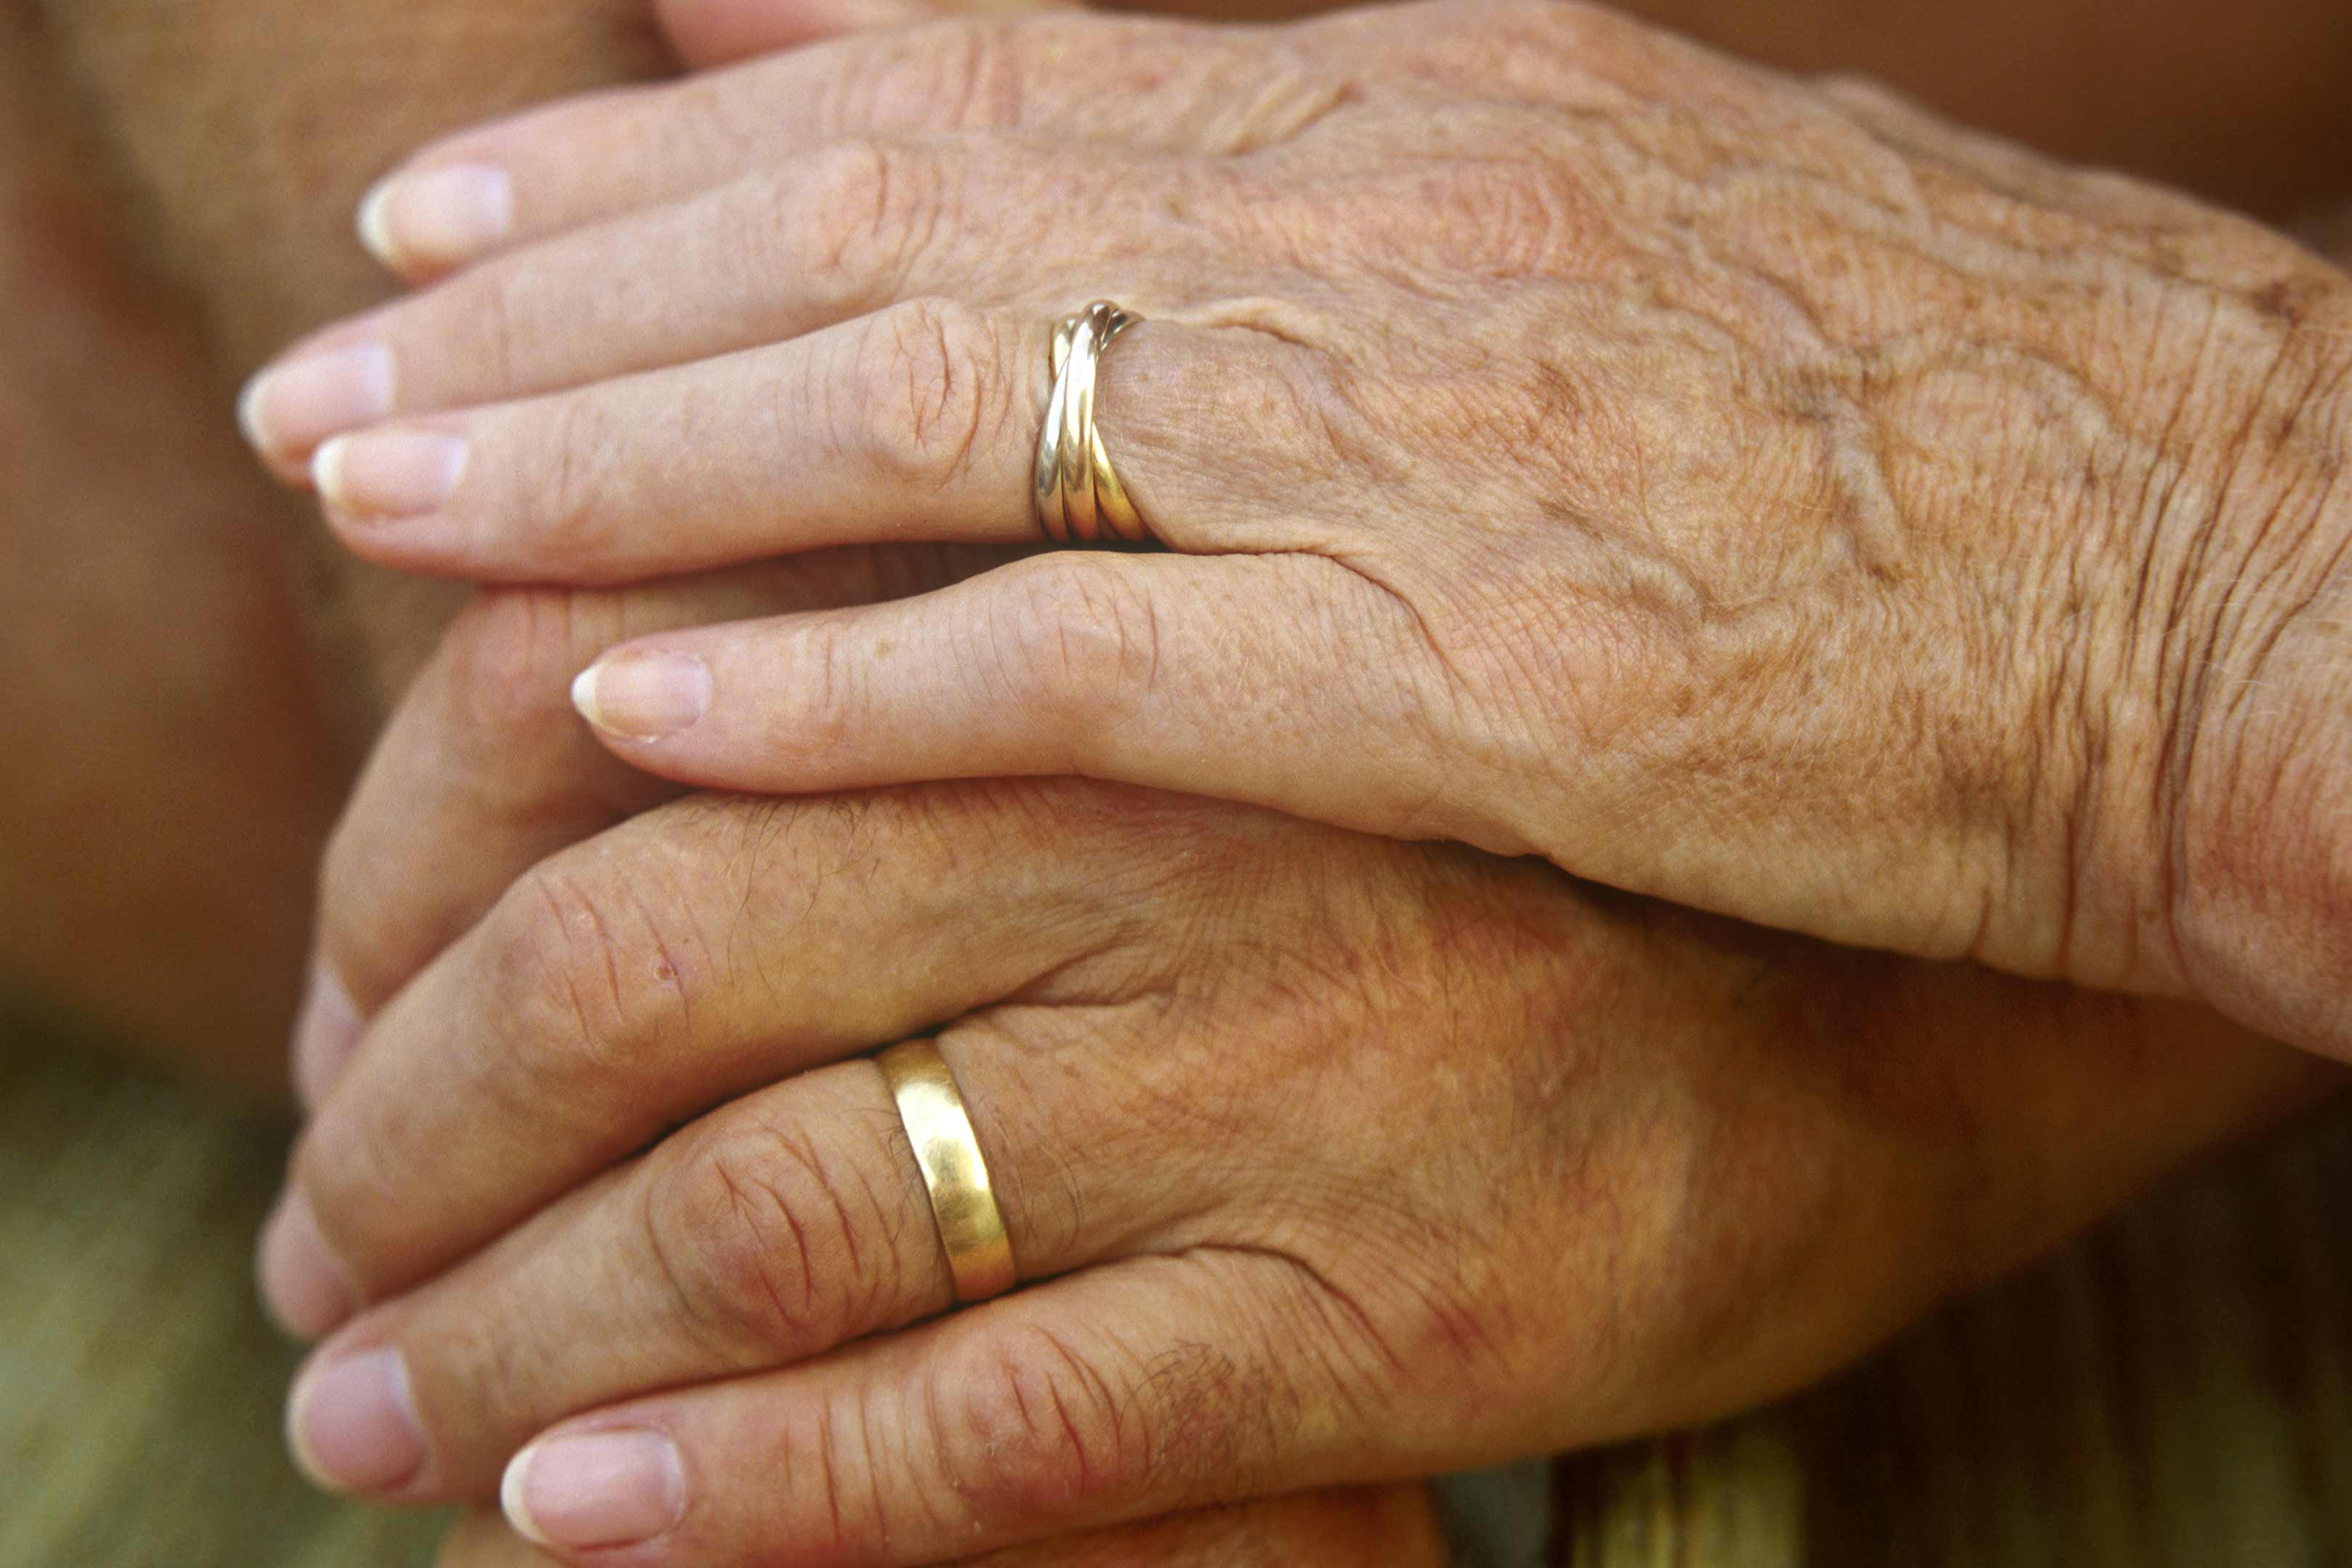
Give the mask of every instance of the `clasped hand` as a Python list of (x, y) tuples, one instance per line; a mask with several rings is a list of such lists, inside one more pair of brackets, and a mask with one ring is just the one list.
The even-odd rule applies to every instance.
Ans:
[[(2328, 904), (2342, 875), (2298, 783), (2339, 741), (2306, 707), (2335, 560), (2297, 477), (2294, 417), (2260, 455), (2186, 416), (2225, 392), (2213, 362), (2325, 353), (2253, 297), (2293, 288), (2306, 319), (2342, 310), (2342, 279), (2248, 225), (1979, 141), (1871, 94), (1793, 84), (1578, 7), (1385, 10), (1264, 33), (1066, 16), (846, 37), (669, 87), (556, 106), (424, 152), (372, 208), (377, 242), (433, 287), (304, 344), (255, 384), (247, 427), (365, 555), (501, 584), (462, 620), (391, 727), (331, 855), (307, 1074), (318, 1102), (264, 1265), (281, 1312), (327, 1342), (293, 1396), (297, 1441), (331, 1482), (404, 1501), (486, 1495), (508, 1463), (509, 1515), (544, 1542), (606, 1563), (920, 1562), (1275, 1491), (1402, 1478), (1708, 1416), (1813, 1375), (1950, 1290), (2044, 1246), (2171, 1161), (2311, 1092), (2311, 1069), (2191, 1008), (1827, 948), (1594, 890), (1568, 874), (1813, 935), (2209, 1003), (2320, 1047), (2347, 1041)], [(1051, 318), (1108, 294), (1147, 317), (1104, 361), (1103, 427), (1163, 554), (1036, 553), (1028, 496)], [(999, 1180), (1026, 1290), (959, 1313), (870, 1050), (935, 1031)], [(2195, 308), (2209, 329), (2186, 391), (2096, 333), (2112, 298)], [(2216, 699), (2274, 671), (2276, 706)], [(479, 223), (425, 222), (461, 186)], [(793, 797), (688, 796), (656, 779)]]

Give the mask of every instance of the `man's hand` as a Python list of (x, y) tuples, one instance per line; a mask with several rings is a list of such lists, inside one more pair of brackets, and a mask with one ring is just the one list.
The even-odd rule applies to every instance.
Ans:
[[(1044, 782), (940, 786), (834, 800), (675, 800), (539, 862), (437, 956), (412, 931), (387, 936), (371, 991), (415, 964), (327, 1092), (274, 1242), (273, 1283), (310, 1271), (370, 1305), (320, 1349), (292, 1397), (302, 1452), (330, 1481), (395, 1501), (487, 1496), (519, 1448), (513, 1507), (542, 1536), (647, 1532), (629, 1562), (719, 1561), (791, 1544), (845, 1561), (919, 1561), (1277, 1490), (1408, 1475), (1700, 1417), (1780, 1389), (1853, 1354), (1940, 1295), (2049, 1243), (2189, 1153), (2302, 1100), (2317, 1069), (2188, 1011), (1824, 949), (1585, 891), (1544, 865), (1367, 839), (1206, 801)], [(950, 1298), (920, 1186), (867, 1048), (933, 1030), (960, 1076), (1030, 1289), (929, 1322)], [(518, 701), (475, 710), (428, 679), (376, 768), (385, 781), (547, 755)], [(562, 613), (483, 612), (436, 671), (544, 670), (541, 721), (561, 726), (564, 637), (610, 613), (587, 596)], [(577, 1506), (568, 1460), (630, 1461), (595, 1491), (642, 1506), (635, 1515)], [(328, 1291), (290, 1305), (321, 1329), (346, 1310)], [(486, 889), (511, 876), (487, 852), (458, 878)], [(414, 791), (384, 789), (360, 809), (397, 813)], [(355, 904), (347, 956), (370, 939)]]

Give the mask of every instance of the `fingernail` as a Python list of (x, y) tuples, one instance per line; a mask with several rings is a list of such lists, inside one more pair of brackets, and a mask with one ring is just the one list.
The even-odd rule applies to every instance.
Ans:
[(362, 245), (381, 262), (393, 268), (423, 265), (455, 265), (470, 259), (503, 242), (513, 227), (513, 187), (506, 170), (493, 164), (464, 163), (391, 176), (370, 190), (358, 208), (357, 227)]
[(501, 1507), (515, 1530), (539, 1546), (564, 1549), (619, 1546), (643, 1542), (674, 1528), (685, 1512), (684, 1469), (677, 1445), (664, 1434), (644, 1430), (620, 1430), (541, 1439), (516, 1456), (504, 1472), (500, 1491)]
[(257, 1272), (263, 1301), (283, 1330), (300, 1339), (314, 1340), (334, 1329), (352, 1312), (355, 1297), (348, 1279), (323, 1241), (309, 1202), (299, 1190), (289, 1189), (266, 1223), (259, 1246)]
[(306, 991), (295, 1027), (291, 1053), (295, 1087), (305, 1108), (315, 1111), (357, 1046), (363, 1025), (345, 988), (326, 964), (313, 960)]
[(320, 447), (312, 459), (312, 480), (323, 498), (337, 509), (369, 517), (399, 518), (434, 512), (445, 505), (455, 491), (467, 462), (470, 445), (463, 437), (441, 432), (412, 430), (381, 430), (334, 437)]
[(388, 1490), (411, 1478), (424, 1463), (426, 1450), (404, 1360), (396, 1349), (387, 1347), (319, 1363), (300, 1376), (289, 1404), (289, 1441), (299, 1464), (315, 1481), (336, 1490), (372, 1492)]
[(701, 659), (689, 654), (652, 652), (623, 652), (584, 669), (572, 685), (572, 701), (582, 716), (599, 728), (625, 739), (660, 740), (698, 722), (708, 710), (712, 695), (712, 676)]
[(262, 452), (279, 455), (307, 450), (326, 436), (383, 418), (391, 412), (394, 397), (394, 368), (390, 348), (381, 343), (365, 343), (310, 353), (261, 371), (248, 382), (239, 398), (238, 421), (249, 443)]

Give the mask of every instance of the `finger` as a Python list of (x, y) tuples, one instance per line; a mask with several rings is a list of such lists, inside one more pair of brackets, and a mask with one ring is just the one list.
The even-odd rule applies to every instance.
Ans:
[[(1163, 186), (1129, 156), (1087, 156), (1034, 141), (985, 136), (950, 144), (861, 138), (785, 158), (693, 199), (636, 211), (476, 268), (333, 328), (290, 350), (256, 378), (240, 406), (248, 437), (282, 467), (330, 435), (400, 415), (510, 399), (782, 340), (908, 298), (940, 294), (987, 305), (1024, 288), (1075, 310), (1108, 274), (1135, 279), (1134, 263), (1109, 260), (1136, 185)], [(404, 491), (457, 476), (462, 465), (453, 456), (437, 465), (418, 463)], [(1101, 221), (1036, 228), (1035, 211), (1076, 205)], [(1155, 257), (1172, 273), (1191, 258)]]
[[(1122, 942), (1142, 904), (1114, 890), (1148, 884), (1153, 864), (1137, 819), (1199, 816), (1181, 801), (1037, 787), (917, 791), (800, 805), (707, 799), (674, 801), (541, 865), (381, 1012), (296, 1149), (286, 1229), (310, 1239), (313, 1263), (343, 1281), (353, 1301), (379, 1299), (456, 1260), (670, 1125), (759, 1083), (862, 1051), (1024, 990), (1077, 957)], [(295, 1270), (270, 1251), (263, 1273), (273, 1301)]]
[[(403, 570), (499, 581), (625, 582), (838, 544), (937, 540), (1007, 544), (1041, 542), (1032, 476), (1054, 374), (1043, 308), (980, 310), (927, 297), (770, 346), (539, 398), (362, 431), (329, 441), (313, 466), (331, 525), (356, 554)], [(1217, 494), (1234, 470), (1194, 456), (1211, 436), (1188, 379), (1202, 364), (1218, 363), (1224, 397), (1244, 400), (1285, 375), (1292, 351), (1251, 334), (1153, 320), (1121, 335), (1116, 361), (1107, 357), (1098, 407), (1126, 482), (1161, 541), (1181, 549), (1215, 549), (1244, 536), (1224, 519), (1258, 487)], [(437, 486), (428, 495), (416, 484), (420, 462)], [(1278, 460), (1279, 443), (1260, 432), (1260, 445)]]
[(1203, 1249), (1178, 1258), (1139, 1259), (1095, 1269), (796, 1367), (648, 1398), (563, 1424), (516, 1456), (501, 1488), (509, 1521), (566, 1563), (626, 1562), (632, 1568), (784, 1558), (839, 1564), (925, 1563), (1224, 1500), (1239, 1487), (1259, 1494), (1328, 1483), (1339, 1474), (1408, 1474), (1427, 1445), (1413, 1423), (1390, 1421), (1356, 1393), (1348, 1356), (1382, 1357), (1369, 1344), (1333, 1357), (1286, 1354), (1283, 1323), (1341, 1322), (1349, 1309), (1297, 1264), (1262, 1252)]
[[(1340, 87), (1317, 83), (1278, 39), (1156, 19), (1083, 16), (1056, 7), (1003, 5), (995, 16), (973, 17), (968, 5), (892, 0), (811, 0), (803, 16), (852, 25), (857, 32), (680, 82), (589, 94), (485, 125), (428, 146), (380, 183), (362, 204), (362, 228), (374, 252), (404, 275), (419, 277), (637, 209), (677, 200), (838, 140), (979, 131), (1047, 130), (1063, 138), (1173, 150), (1234, 151), (1284, 139), (1337, 101)], [(670, 7), (696, 48), (737, 48), (761, 37), (746, 5), (675, 4)], [(945, 12), (950, 19), (919, 27), (893, 26)]]
[(1252, 802), (1321, 821), (1392, 836), (1447, 836), (1497, 848), (1508, 828), (1449, 808), (1483, 758), (1471, 747), (1444, 756), (1419, 741), (1446, 695), (1413, 685), (1418, 620), (1375, 582), (1330, 559), (1307, 555), (1188, 557), (1061, 551), (1024, 559), (950, 588), (887, 605), (661, 634), (614, 650), (584, 673), (573, 696), (608, 747), (635, 764), (683, 782), (772, 793), (820, 791), (917, 779), (1068, 774)]
[[(459, 1268), (360, 1318), (318, 1351), (292, 1390), (289, 1430), (307, 1469), (325, 1484), (412, 1504), (488, 1494), (506, 1461), (534, 1435), (563, 1416), (656, 1389), (787, 1364), (945, 1311), (956, 1291), (919, 1169), (881, 1071), (865, 1059), (815, 1070), (714, 1111), (624, 1170), (572, 1194)], [(1138, 1089), (1151, 1075), (1118, 1024), (1050, 1046), (977, 1022), (946, 1030), (938, 1046), (956, 1077), (1023, 1279), (1041, 1279), (1139, 1249), (1180, 1249), (1202, 1234), (1200, 1218), (1231, 1196), (1213, 1172), (1180, 1185), (1166, 1176), (1193, 1164)]]
[[(355, 553), (408, 570), (494, 580), (614, 583), (847, 542), (938, 540), (1010, 544), (1039, 542), (1029, 476), (1048, 374), (1045, 322), (1027, 316), (983, 315), (937, 300), (921, 300), (775, 345), (531, 401), (338, 438), (321, 449), (315, 471), (332, 526)], [(419, 449), (454, 445), (460, 452), (439, 470), (455, 481), (446, 495), (424, 496), (412, 483)]]
[(406, 694), (373, 752), (331, 838), (322, 863), (313, 1000), (295, 1038), (296, 1082), (314, 1109), (356, 1043), (363, 1023), (434, 956), (484, 915), (510, 883), (537, 862), (677, 792), (615, 762), (583, 732), (566, 695), (576, 672), (615, 636), (753, 613), (863, 603), (948, 582), (992, 560), (945, 552), (838, 551), (606, 594), (547, 590), (482, 594), (457, 617)]

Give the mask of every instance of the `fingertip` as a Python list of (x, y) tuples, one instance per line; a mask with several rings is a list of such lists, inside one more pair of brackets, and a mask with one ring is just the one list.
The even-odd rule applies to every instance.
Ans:
[(343, 1493), (382, 1493), (398, 1490), (423, 1469), (430, 1452), (404, 1357), (396, 1347), (383, 1346), (343, 1354), (323, 1352), (299, 1374), (286, 1406), (285, 1432), (289, 1451), (303, 1474), (323, 1489)]
[(575, 709), (603, 736), (634, 744), (661, 740), (693, 726), (709, 710), (714, 694), (713, 674), (704, 660), (691, 653), (656, 648), (626, 648), (605, 654), (574, 678), (570, 695)]
[(596, 666), (592, 665), (577, 673), (570, 687), (570, 699), (576, 712), (592, 726), (601, 730), (602, 727), (595, 697)]
[(402, 263), (388, 224), (387, 206), (394, 177), (387, 177), (373, 185), (363, 196), (357, 209), (355, 222), (357, 235), (363, 248), (383, 267), (396, 273), (402, 271)]
[(399, 171), (378, 182), (362, 198), (356, 210), (355, 226), (361, 244), (380, 264), (404, 280), (416, 281), (476, 261), (505, 246), (515, 235), (516, 206), (513, 178), (500, 162), (479, 157), (467, 161)]
[(332, 507), (344, 507), (347, 503), (344, 477), (345, 460), (350, 436), (340, 435), (330, 438), (314, 450), (308, 467), (308, 477), (311, 486), (324, 503)]
[(314, 958), (295, 1030), (291, 1054), (293, 1078), (299, 1100), (307, 1112), (316, 1112), (356, 1048), (363, 1024), (348, 991), (329, 966)]
[(538, 1523), (531, 1513), (528, 1500), (528, 1478), (530, 1468), (541, 1443), (534, 1441), (514, 1455), (503, 1470), (499, 1490), (499, 1506), (510, 1526), (528, 1541), (540, 1547), (552, 1549), (556, 1544)]
[(676, 1441), (656, 1430), (610, 1429), (554, 1434), (532, 1441), (509, 1463), (499, 1485), (500, 1508), (516, 1531), (541, 1548), (569, 1552), (641, 1545), (671, 1531), (687, 1512), (684, 1466)]
[(264, 1225), (257, 1257), (257, 1279), (262, 1299), (276, 1323), (291, 1337), (312, 1342), (330, 1333), (349, 1318), (355, 1307), (357, 1294), (325, 1244), (309, 1204), (299, 1189), (289, 1187)]

